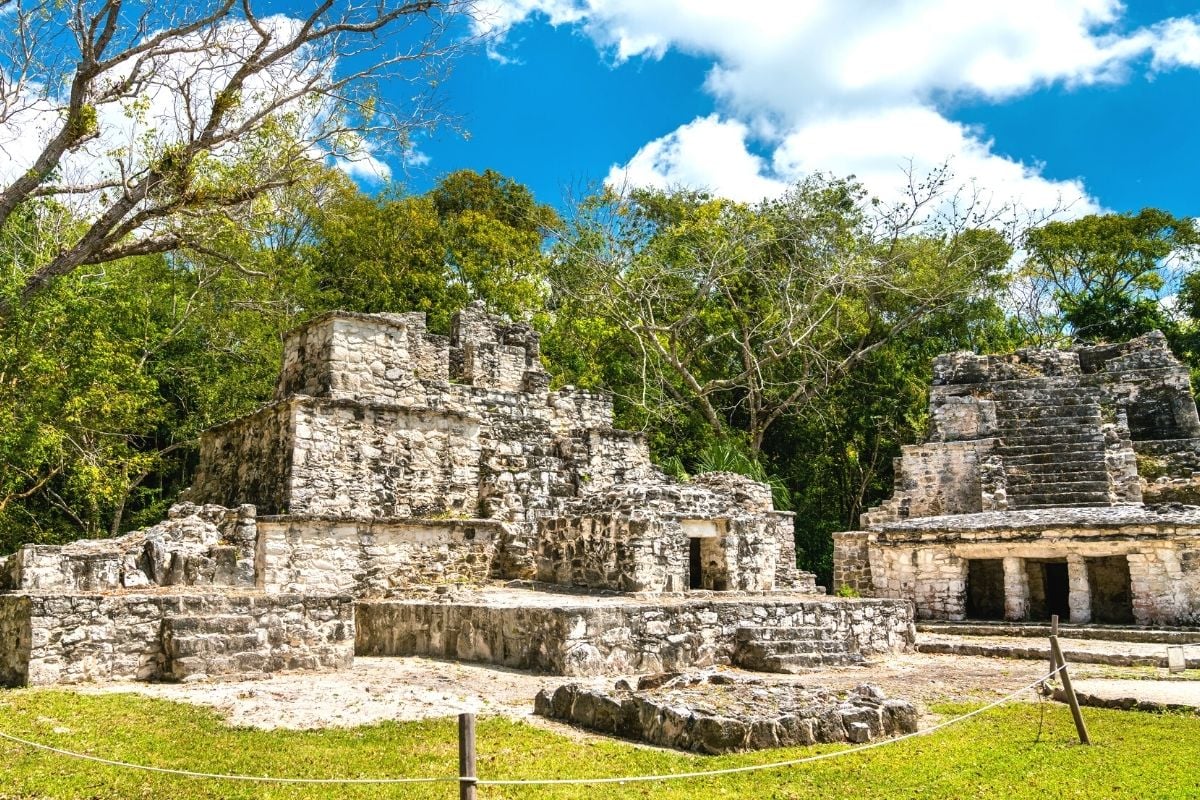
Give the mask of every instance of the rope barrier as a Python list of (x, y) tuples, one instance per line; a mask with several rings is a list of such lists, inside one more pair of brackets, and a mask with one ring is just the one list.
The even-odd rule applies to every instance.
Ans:
[(0, 731), (0, 738), (31, 748), (81, 760), (97, 763), (107, 766), (183, 777), (232, 781), (286, 784), (375, 784), (459, 783), (459, 777), (381, 778), (347, 779), (331, 778), (299, 778), (209, 773), (167, 768), (113, 760), (76, 752), (28, 740)]
[(922, 730), (889, 739), (882, 739), (855, 747), (801, 758), (764, 764), (715, 770), (657, 775), (605, 778), (502, 780), (476, 779), (475, 784), (482, 786), (559, 785), (584, 784), (605, 784), (662, 781), (718, 776), (789, 767), (858, 753), (879, 747), (930, 734), (990, 710), (1011, 700), (1024, 692), (1034, 688), (1065, 669), (1065, 665), (1055, 669), (1031, 683), (999, 699), (980, 708)]
[(283, 784), (372, 785), (454, 783), (469, 781), (478, 786), (514, 786), (612, 784), (667, 781), (710, 777), (783, 768), (849, 755), (929, 734), (983, 713), (1005, 703), (1045, 682), (1064, 669), (1064, 664), (1027, 685), (987, 705), (922, 730), (845, 749), (790, 760), (722, 769), (680, 773), (619, 777), (542, 779), (497, 779), (446, 777), (360, 778), (312, 778), (257, 776), (201, 772), (153, 766), (114, 760), (68, 750), (25, 739), (0, 731), (0, 738), (30, 748), (107, 766), (189, 778)]

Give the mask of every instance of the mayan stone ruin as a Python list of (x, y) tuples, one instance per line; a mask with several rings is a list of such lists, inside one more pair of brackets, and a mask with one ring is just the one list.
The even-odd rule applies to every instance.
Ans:
[(613, 429), (611, 399), (602, 393), (550, 388), (535, 330), (471, 306), (455, 316), (450, 337), (427, 333), (423, 314), (328, 314), (288, 334), (275, 399), (258, 411), (204, 433), (193, 487), (165, 522), (121, 537), (56, 546), (28, 545), (0, 562), (0, 685), (120, 680), (187, 680), (347, 667), (356, 655), (434, 655), (568, 675), (648, 673), (724, 663), (779, 672), (814, 664), (846, 663), (911, 647), (914, 635), (911, 604), (891, 599), (846, 600), (819, 595), (812, 575), (797, 570), (791, 515), (773, 510), (769, 488), (741, 476), (714, 472), (680, 484), (654, 468), (642, 435)]
[(1054, 614), (1069, 622), (1175, 625), (1200, 623), (1200, 507), (1191, 504), (1200, 501), (1200, 425), (1187, 368), (1173, 357), (1162, 334), (1155, 332), (1123, 344), (1083, 347), (1063, 351), (1030, 349), (995, 357), (953, 352), (934, 361), (928, 442), (904, 448), (895, 465), (895, 494), (887, 503), (862, 515), (862, 530), (835, 534), (834, 585), (853, 587), (866, 596), (912, 600), (921, 619), (1043, 620)]

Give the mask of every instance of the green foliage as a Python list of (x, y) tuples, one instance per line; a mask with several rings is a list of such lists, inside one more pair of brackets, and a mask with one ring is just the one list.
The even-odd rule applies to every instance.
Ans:
[[(1094, 746), (1079, 747), (1066, 705), (1019, 702), (992, 710), (943, 731), (862, 752), (799, 766), (649, 784), (608, 784), (603, 791), (613, 798), (779, 797), (1002, 798), (1195, 798), (1200, 792), (1195, 760), (1200, 717), (1084, 709)], [(0, 712), (7, 733), (96, 756), (204, 772), (321, 777), (457, 776), (457, 744), (454, 720), (442, 719), (315, 731), (263, 731), (229, 727), (212, 711), (131, 695), (88, 695), (57, 691), (0, 691)], [(719, 757), (700, 756), (638, 746), (606, 737), (569, 735), (498, 717), (485, 717), (478, 722), (478, 772), (483, 778), (610, 777), (726, 769), (804, 757), (843, 749), (834, 745), (767, 750)], [(447, 798), (458, 792), (453, 783), (392, 786), (297, 786), (220, 782), (135, 772), (80, 762), (0, 741), (0, 797), (98, 800), (129, 797), (224, 798)], [(479, 787), (479, 797), (534, 798), (592, 798), (597, 785), (572, 786)], [(946, 717), (966, 712), (969, 707), (942, 704), (931, 710)]]
[(1178, 218), (1162, 210), (1148, 208), (1134, 213), (1091, 215), (1067, 222), (1051, 222), (1028, 232), (1026, 273), (1049, 284), (1063, 320), (1076, 338), (1089, 341), (1120, 341), (1157, 329), (1173, 334), (1175, 325), (1160, 301), (1160, 295), (1167, 285), (1173, 265), (1167, 262), (1193, 262), (1200, 253), (1200, 232), (1192, 219)]
[(746, 448), (727, 441), (711, 441), (699, 454), (695, 468), (695, 473), (716, 472), (730, 472), (745, 476), (770, 486), (775, 508), (779, 510), (792, 510), (792, 501), (788, 486), (779, 478), (767, 471), (759, 460), (747, 452)]
[(843, 584), (834, 592), (835, 596), (845, 598), (857, 598), (861, 597), (861, 593), (856, 589), (846, 584)]
[(540, 247), (547, 228), (557, 220), (550, 208), (536, 203), (526, 188), (494, 172), (453, 172), (425, 196), (365, 196), (350, 184), (343, 187), (315, 213), (315, 236), (308, 252), (325, 306), (365, 312), (427, 311), (432, 329), (447, 330), (451, 313), (475, 299), (485, 299), (494, 310), (525, 318), (544, 306), (544, 278), (548, 263)]

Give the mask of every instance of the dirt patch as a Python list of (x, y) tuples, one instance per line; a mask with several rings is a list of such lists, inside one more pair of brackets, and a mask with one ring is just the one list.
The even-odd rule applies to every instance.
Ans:
[[(232, 725), (261, 728), (313, 729), (327, 727), (349, 727), (389, 720), (411, 720), (450, 716), (467, 711), (533, 720), (533, 699), (542, 688), (554, 688), (569, 680), (609, 689), (620, 676), (582, 680), (533, 674), (484, 665), (410, 657), (404, 658), (357, 658), (352, 669), (334, 673), (278, 675), (265, 679), (177, 684), (118, 683), (77, 688), (88, 693), (129, 692), (216, 708)], [(1047, 669), (1044, 663), (990, 658), (912, 654), (891, 657), (861, 666), (818, 669), (792, 676), (772, 675), (770, 680), (845, 691), (865, 682), (879, 685), (888, 696), (912, 700), (922, 706), (945, 701), (988, 702), (1034, 680)]]

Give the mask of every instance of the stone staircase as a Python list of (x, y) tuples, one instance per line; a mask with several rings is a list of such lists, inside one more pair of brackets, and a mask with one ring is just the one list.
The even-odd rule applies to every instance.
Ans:
[(999, 452), (1003, 459), (1009, 509), (1019, 509), (1058, 506), (1086, 506), (1111, 505), (1110, 482), (1105, 457), (1105, 443), (1099, 406), (1082, 388), (1057, 386), (1050, 381), (1022, 381), (1021, 387), (995, 387), (993, 398), (996, 403), (998, 433), (1001, 440)]
[(735, 646), (732, 661), (735, 666), (760, 672), (791, 673), (808, 668), (862, 663), (863, 658), (860, 653), (850, 651), (845, 635), (835, 636), (822, 628), (805, 626), (754, 626), (737, 627), (735, 637)]
[(266, 640), (266, 631), (259, 628), (258, 620), (251, 616), (218, 615), (214, 616), (178, 616), (164, 619), (162, 640), (165, 659), (165, 678), (180, 681), (199, 676), (259, 672), (265, 669), (270, 649)]

